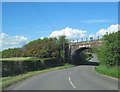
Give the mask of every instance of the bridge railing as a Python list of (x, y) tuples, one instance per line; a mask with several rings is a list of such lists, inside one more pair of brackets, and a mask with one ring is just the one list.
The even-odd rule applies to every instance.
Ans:
[(79, 45), (79, 48), (90, 47), (92, 46), (89, 45)]

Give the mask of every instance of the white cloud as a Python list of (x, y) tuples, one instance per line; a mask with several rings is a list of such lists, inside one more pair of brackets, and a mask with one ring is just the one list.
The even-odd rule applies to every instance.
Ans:
[(43, 40), (45, 38), (43, 37), (39, 38)]
[[(120, 30), (120, 28), (118, 28), (118, 24), (114, 25), (112, 25), (106, 29), (102, 29), (97, 32), (96, 35), (101, 36), (105, 35), (106, 33), (107, 31), (108, 33), (109, 34), (114, 32), (118, 32), (116, 31)], [(119, 24), (119, 26), (120, 26), (120, 25)]]
[(93, 39), (98, 39), (98, 36), (101, 37), (107, 33), (109, 34), (114, 32), (118, 32), (116, 31), (120, 30), (120, 25), (116, 24), (117, 25), (112, 25), (106, 29), (104, 29), (104, 28), (100, 30), (97, 32), (95, 33), (97, 34), (92, 35), (94, 34), (90, 34), (89, 36), (90, 37), (88, 38), (93, 37)]
[(55, 31), (51, 33), (49, 37), (57, 37), (58, 38), (60, 36), (65, 35), (67, 39), (71, 41), (74, 40), (81, 38), (87, 37), (87, 31), (83, 31), (78, 29), (74, 29), (67, 27), (66, 28), (59, 31)]
[(9, 36), (7, 34), (3, 33), (1, 33), (1, 39), (5, 39)]
[(16, 36), (9, 36), (9, 35), (5, 33), (1, 33), (0, 36), (0, 50), (2, 50), (3, 48), (3, 50), (8, 48), (12, 48), (19, 47), (25, 45), (26, 41), (27, 43), (27, 38), (26, 37)]

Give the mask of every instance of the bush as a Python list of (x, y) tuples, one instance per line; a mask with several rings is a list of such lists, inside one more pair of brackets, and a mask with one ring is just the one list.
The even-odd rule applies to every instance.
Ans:
[(105, 35), (104, 35), (103, 39), (104, 39), (105, 42), (104, 42), (103, 46), (99, 48), (97, 54), (98, 54), (98, 58), (99, 58), (101, 64), (104, 65), (111, 67), (118, 65), (120, 60), (120, 52), (119, 54), (120, 48), (120, 44), (119, 46), (120, 42), (119, 39), (120, 41), (120, 35), (117, 34), (120, 34), (120, 31), (119, 31), (115, 33), (114, 33), (107, 35), (109, 34)]
[(42, 70), (47, 68), (52, 67), (63, 65), (62, 62), (62, 60), (57, 58), (50, 58), (38, 59), (32, 58), (27, 60), (21, 61), (2, 61), (2, 72), (3, 70), (2, 75), (3, 77), (12, 76), (13, 76), (24, 73), (31, 71)]
[(8, 76), (12, 76), (24, 73), (30, 71), (40, 70), (44, 69), (44, 67), (40, 61), (39, 60), (37, 61), (3, 61), (2, 64), (2, 76), (4, 77)]
[(109, 68), (111, 67), (101, 66), (96, 66), (95, 69), (98, 73), (104, 74), (112, 77), (119, 78), (120, 78), (119, 72), (120, 68), (116, 67), (113, 67)]
[(42, 59), (42, 64), (46, 67), (53, 67), (61, 65), (63, 65), (62, 60), (57, 58), (44, 58), (46, 59)]

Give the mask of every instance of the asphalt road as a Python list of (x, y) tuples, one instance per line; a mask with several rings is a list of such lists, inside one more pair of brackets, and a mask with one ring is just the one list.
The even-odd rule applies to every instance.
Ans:
[(99, 74), (95, 72), (94, 68), (97, 63), (98, 63), (96, 55), (94, 55), (94, 58), (90, 60), (90, 61), (88, 65), (82, 65), (77, 67), (66, 69), (54, 71), (38, 75), (23, 81), (11, 86), (5, 89), (8, 90), (118, 90), (118, 80), (107, 77)]

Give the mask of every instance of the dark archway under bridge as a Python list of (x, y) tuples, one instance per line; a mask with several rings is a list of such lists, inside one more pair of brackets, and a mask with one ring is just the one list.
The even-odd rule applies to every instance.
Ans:
[(72, 56), (81, 52), (87, 49), (92, 50), (92, 48), (86, 47), (82, 47), (84, 48), (80, 48), (75, 51), (71, 53), (71, 57)]
[[(87, 65), (85, 64), (90, 65), (88, 64), (93, 65), (98, 65), (98, 63), (92, 62), (94, 63), (90, 62), (88, 63), (87, 59), (86, 61), (85, 59), (87, 55), (89, 57), (91, 54), (90, 53), (93, 48), (97, 48), (102, 46), (103, 41), (96, 40), (98, 41), (94, 41), (82, 42), (77, 42), (69, 44), (69, 55), (70, 55), (72, 60), (74, 61), (72, 62), (78, 65), (80, 64), (81, 66), (81, 64), (84, 65), (84, 64)], [(83, 51), (88, 49), (90, 51), (86, 51), (87, 53), (86, 55)]]
[(81, 48), (77, 50), (71, 54), (71, 59), (72, 59), (74, 64), (79, 65), (85, 65), (94, 66), (98, 66), (99, 64), (100, 63), (95, 61), (93, 62), (86, 60), (85, 56), (90, 57), (95, 57), (89, 52), (85, 53), (82, 51), (89, 49), (87, 50), (92, 50), (92, 48)]
[(73, 54), (71, 53), (78, 52), (82, 51), (86, 49), (90, 49), (100, 47), (102, 46), (103, 41), (95, 40), (96, 41), (91, 41), (77, 42), (69, 44), (69, 52), (71, 56)]

